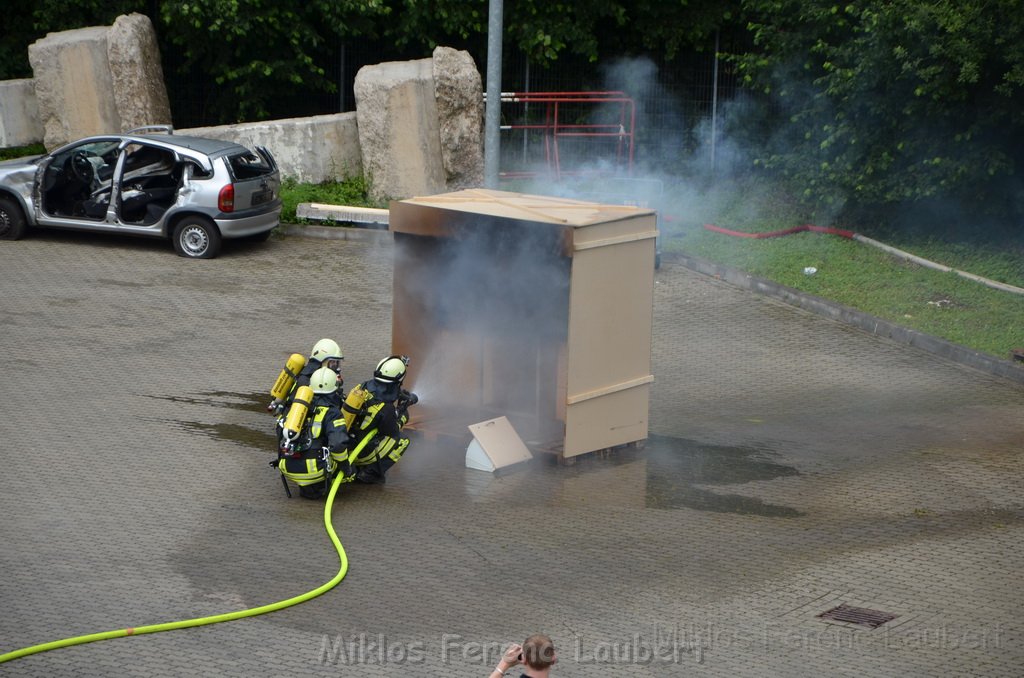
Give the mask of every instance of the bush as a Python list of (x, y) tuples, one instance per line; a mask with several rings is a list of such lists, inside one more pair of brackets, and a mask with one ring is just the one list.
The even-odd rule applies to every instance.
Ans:
[(307, 184), (299, 183), (292, 179), (286, 179), (282, 182), (281, 197), (283, 205), (281, 217), (282, 223), (306, 223), (306, 220), (300, 219), (295, 215), (298, 204), (308, 202), (363, 207), (387, 207), (368, 199), (366, 180), (361, 176), (348, 178), (341, 182), (325, 182), (318, 184)]

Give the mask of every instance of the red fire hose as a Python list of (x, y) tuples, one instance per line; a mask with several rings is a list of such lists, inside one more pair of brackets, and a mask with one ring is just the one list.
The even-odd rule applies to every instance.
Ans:
[(755, 233), (749, 233), (730, 230), (706, 223), (703, 228), (716, 232), (738, 237), (759, 238), (766, 238), (777, 237), (807, 231), (836, 235), (850, 239), (855, 239), (856, 234), (852, 231), (830, 227), (822, 227), (808, 224), (778, 231)]

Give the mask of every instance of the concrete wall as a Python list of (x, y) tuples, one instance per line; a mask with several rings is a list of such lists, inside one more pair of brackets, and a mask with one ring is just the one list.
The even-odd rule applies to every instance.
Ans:
[(43, 127), (40, 121), (33, 81), (29, 78), (16, 80), (0, 81), (0, 148), (6, 148), (24, 146), (41, 142), (43, 137)]
[(233, 141), (247, 146), (264, 145), (274, 154), (283, 176), (304, 183), (317, 183), (359, 176), (363, 171), (356, 118), (356, 112), (211, 127), (175, 130), (177, 134), (198, 136)]

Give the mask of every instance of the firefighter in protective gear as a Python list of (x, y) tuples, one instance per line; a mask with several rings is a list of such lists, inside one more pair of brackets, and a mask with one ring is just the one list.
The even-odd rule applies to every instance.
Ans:
[[(296, 377), (296, 386), (309, 385), (313, 374), (322, 367), (326, 367), (339, 374), (340, 363), (343, 359), (343, 354), (337, 342), (327, 338), (318, 341), (312, 349), (306, 365)], [(339, 388), (341, 386), (339, 377)]]
[(277, 433), (279, 445), (284, 442), (282, 434), (283, 417), (288, 413), (297, 392), (300, 387), (309, 385), (313, 373), (322, 367), (327, 367), (338, 374), (338, 389), (342, 388), (343, 380), (339, 373), (340, 363), (344, 358), (340, 346), (332, 339), (325, 338), (316, 342), (304, 367), (298, 373), (292, 382), (290, 390), (284, 398), (279, 398), (274, 400), (268, 410), (274, 412), (278, 418)]
[(387, 470), (397, 463), (409, 445), (410, 439), (400, 433), (409, 420), (408, 407), (418, 401), (418, 397), (402, 388), (409, 359), (404, 356), (389, 356), (379, 362), (374, 372), (373, 378), (352, 389), (343, 407), (349, 438), (349, 460), (355, 471), (355, 480), (366, 483), (383, 483)]
[[(304, 358), (299, 354), (292, 354), (285, 367), (271, 391), (274, 399), (266, 409), (278, 416), (287, 412), (299, 386), (309, 386), (312, 374), (322, 367), (327, 367), (336, 372), (340, 372), (340, 363), (343, 359), (343, 354), (338, 343), (331, 339), (325, 338), (315, 343), (308, 360)], [(279, 392), (285, 384), (288, 389), (283, 393)], [(339, 388), (341, 379), (339, 375)]]
[(325, 366), (311, 374), (310, 387), (314, 394), (305, 424), (297, 442), (280, 454), (278, 468), (283, 475), (297, 484), (303, 497), (316, 499), (323, 496), (333, 475), (339, 472), (348, 482), (353, 476), (349, 465), (346, 447), (348, 440), (342, 409), (342, 396), (340, 392), (340, 379), (336, 372)]

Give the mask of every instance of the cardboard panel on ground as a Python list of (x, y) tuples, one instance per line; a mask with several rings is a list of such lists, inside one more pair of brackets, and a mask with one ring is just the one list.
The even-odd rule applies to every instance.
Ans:
[(391, 202), (389, 226), (395, 237), (392, 349), (412, 358), (406, 383), (421, 396), (412, 426), (427, 433), (455, 436), (468, 442), (468, 425), (505, 415), (529, 447), (566, 457), (646, 439), (647, 435), (656, 221), (654, 210), (472, 188), (458, 192)]
[(469, 468), (492, 472), (528, 461), (533, 457), (506, 417), (504, 416), (467, 426), (474, 438), (467, 449), (465, 465)]

